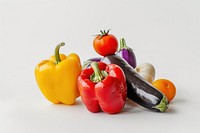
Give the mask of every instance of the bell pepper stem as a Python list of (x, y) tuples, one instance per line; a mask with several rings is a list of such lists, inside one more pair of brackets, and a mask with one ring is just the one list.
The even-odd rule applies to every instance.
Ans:
[(63, 42), (59, 44), (58, 44), (55, 49), (54, 54), (55, 52), (55, 57), (56, 63), (57, 65), (60, 61), (61, 62), (60, 54), (59, 53), (60, 47), (65, 45), (65, 43)]
[(102, 80), (104, 77), (98, 66), (98, 63), (97, 62), (93, 62), (92, 61), (91, 66), (94, 71), (94, 74), (91, 75), (90, 80), (97, 83), (98, 82), (102, 81)]
[(120, 49), (118, 50), (121, 50), (125, 48), (129, 48), (127, 46), (124, 38), (121, 38), (120, 41)]

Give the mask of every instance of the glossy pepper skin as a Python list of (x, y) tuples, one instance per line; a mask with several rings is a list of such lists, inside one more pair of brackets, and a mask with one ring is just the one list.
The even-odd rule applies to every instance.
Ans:
[(78, 87), (80, 92), (81, 98), (83, 102), (89, 111), (93, 112), (93, 113), (101, 111), (101, 110), (109, 114), (113, 114), (118, 113), (122, 110), (124, 106), (126, 101), (127, 91), (126, 81), (125, 76), (121, 68), (118, 66), (114, 64), (107, 65), (107, 64), (101, 62), (97, 63), (98, 62), (91, 62), (91, 67), (83, 70), (80, 75), (78, 79)]
[(81, 70), (80, 60), (78, 55), (74, 53), (70, 54), (71, 55), (66, 56), (63, 54), (59, 54), (59, 50), (61, 46), (64, 46), (64, 43), (60, 43), (56, 48), (55, 51), (55, 55), (51, 56), (49, 60), (45, 60), (41, 62), (36, 66), (35, 71), (35, 75), (37, 83), (40, 89), (43, 94), (50, 102), (55, 103), (61, 103), (65, 104), (70, 105), (75, 103), (76, 98), (80, 96), (77, 85), (77, 80)]

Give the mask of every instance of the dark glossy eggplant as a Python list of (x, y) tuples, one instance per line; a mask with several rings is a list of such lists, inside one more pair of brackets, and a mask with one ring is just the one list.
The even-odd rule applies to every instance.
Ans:
[(134, 69), (134, 68), (129, 65), (125, 60), (117, 55), (109, 55), (105, 57), (101, 60), (101, 61), (108, 64), (116, 64), (121, 67), (124, 72), (126, 77), (127, 87), (127, 97), (131, 100), (148, 109), (153, 110), (151, 111), (164, 112), (168, 107), (168, 101), (166, 97), (159, 91), (154, 87), (147, 81), (142, 78)]
[(124, 59), (134, 68), (135, 68), (137, 64), (136, 61), (136, 57), (132, 49), (126, 45), (125, 39), (123, 38), (121, 38), (120, 41), (120, 49), (115, 53)]
[(91, 58), (86, 61), (84, 61), (82, 68), (82, 69), (86, 69), (86, 68), (90, 67), (90, 65), (93, 61), (98, 62), (100, 62), (102, 58), (100, 57), (94, 57), (96, 58)]

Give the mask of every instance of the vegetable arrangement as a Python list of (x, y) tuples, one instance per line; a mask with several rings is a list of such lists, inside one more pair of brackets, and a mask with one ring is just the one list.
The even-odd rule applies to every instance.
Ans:
[(120, 39), (120, 47), (118, 51), (118, 41), (115, 36), (104, 30), (93, 39), (93, 49), (101, 56), (99, 57), (91, 58), (84, 62), (83, 66), (81, 66), (79, 55), (73, 53), (67, 56), (58, 53), (61, 46), (64, 46), (64, 43), (58, 44), (55, 49), (54, 54), (49, 60), (45, 60), (38, 64), (35, 69), (35, 75), (38, 86), (45, 97), (52, 103), (61, 103), (69, 105), (74, 104), (77, 97), (81, 96), (81, 99), (85, 106), (89, 111), (94, 113), (102, 111), (109, 114), (115, 114), (121, 112), (125, 105), (127, 98), (147, 109), (158, 112), (164, 112), (168, 107), (169, 102), (176, 96), (176, 87), (170, 80), (164, 79), (159, 79), (155, 80), (155, 69), (153, 65), (149, 63), (144, 63), (137, 66), (136, 58), (135, 54), (131, 48), (127, 46), (124, 38)]

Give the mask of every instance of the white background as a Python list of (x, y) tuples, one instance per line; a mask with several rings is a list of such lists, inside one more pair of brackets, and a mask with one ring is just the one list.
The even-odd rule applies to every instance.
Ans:
[[(16, 132), (25, 133), (55, 133), (94, 132), (98, 133), (107, 132), (156, 133), (154, 132), (173, 133), (177, 133), (200, 132), (200, 117), (199, 113), (200, 107), (200, 81), (199, 77), (200, 71), (200, 46), (200, 0), (194, 0), (117, 0), (52, 0), (0, 0), (0, 133), (12, 133)], [(82, 62), (88, 58), (100, 56), (93, 50), (92, 43), (95, 34), (102, 30), (113, 29), (109, 32), (113, 34), (118, 38), (125, 37), (128, 46), (133, 48), (136, 55), (138, 64), (146, 62), (152, 63), (156, 69), (156, 79), (161, 78), (166, 78), (171, 80), (177, 87), (177, 94), (174, 100), (170, 104), (169, 109), (164, 113), (160, 113), (152, 112), (132, 103), (128, 102), (121, 113), (114, 115), (110, 115), (103, 113), (90, 113), (82, 103), (79, 98), (74, 106), (69, 106), (60, 104), (56, 105), (52, 104), (45, 99), (41, 93), (35, 81), (34, 72), (35, 66), (41, 61), (50, 57), (53, 53), (54, 47), (62, 41), (66, 42), (66, 46), (61, 49), (61, 53), (68, 54), (74, 52), (80, 56)]]

